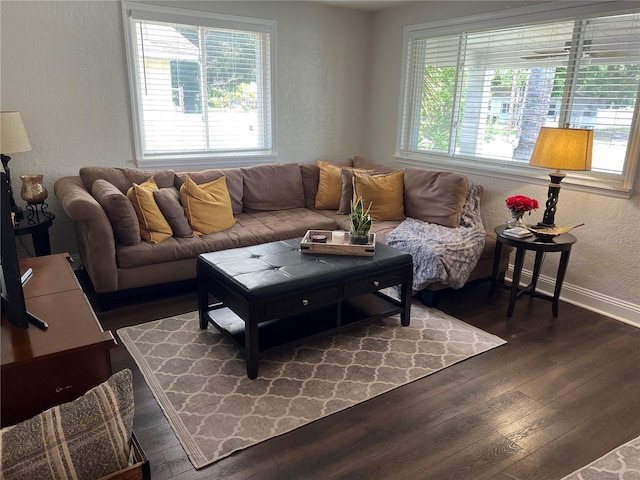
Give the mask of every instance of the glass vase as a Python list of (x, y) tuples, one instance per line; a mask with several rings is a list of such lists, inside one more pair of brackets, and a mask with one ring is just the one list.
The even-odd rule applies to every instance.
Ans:
[(509, 228), (518, 227), (526, 227), (526, 223), (524, 217), (525, 211), (511, 211), (511, 217), (507, 220), (507, 225)]
[(29, 175), (24, 175), (20, 177), (22, 181), (21, 198), (30, 204), (40, 204), (44, 202), (48, 196), (48, 192), (43, 183), (43, 175), (37, 174), (31, 174)]

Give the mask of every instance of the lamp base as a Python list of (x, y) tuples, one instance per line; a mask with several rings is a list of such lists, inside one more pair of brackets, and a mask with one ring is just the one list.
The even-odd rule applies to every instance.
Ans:
[(534, 228), (553, 228), (556, 226), (555, 223), (548, 224), (546, 223), (540, 222), (536, 224)]
[(566, 174), (557, 170), (549, 172), (551, 183), (548, 184), (548, 197), (546, 203), (546, 208), (543, 216), (543, 220), (537, 225), (544, 227), (555, 227), (555, 214), (557, 209), (558, 197), (561, 186), (560, 187), (560, 182), (565, 178)]

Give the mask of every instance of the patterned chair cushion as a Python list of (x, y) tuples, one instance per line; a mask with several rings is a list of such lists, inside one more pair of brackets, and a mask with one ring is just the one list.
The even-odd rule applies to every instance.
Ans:
[(8, 480), (20, 479), (37, 480), (72, 478), (83, 480), (93, 480), (127, 467), (129, 462), (131, 434), (133, 426), (134, 406), (131, 371), (126, 369), (111, 376), (109, 380), (90, 390), (78, 399), (52, 408), (32, 418), (0, 431), (2, 478)]

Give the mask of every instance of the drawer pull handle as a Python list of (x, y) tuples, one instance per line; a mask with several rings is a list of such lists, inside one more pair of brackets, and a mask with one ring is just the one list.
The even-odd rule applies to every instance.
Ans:
[(304, 306), (308, 306), (309, 305), (309, 301), (307, 299), (303, 299), (302, 301), (302, 305)]
[(74, 387), (72, 385), (68, 385), (64, 387), (56, 387), (56, 390), (55, 388), (56, 393), (59, 393), (63, 391)]
[(380, 286), (379, 285), (379, 280), (378, 282), (377, 280), (373, 282), (373, 285), (376, 287)]

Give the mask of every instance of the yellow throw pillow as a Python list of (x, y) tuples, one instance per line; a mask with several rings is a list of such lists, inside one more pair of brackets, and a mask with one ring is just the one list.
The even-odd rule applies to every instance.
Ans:
[(127, 192), (127, 196), (132, 204), (136, 213), (140, 227), (140, 235), (142, 239), (148, 243), (155, 244), (172, 236), (173, 232), (169, 224), (161, 212), (155, 201), (153, 194), (158, 188), (153, 177), (139, 185), (135, 183)]
[(318, 161), (319, 173), (319, 180), (318, 189), (315, 200), (315, 209), (332, 209), (339, 210), (341, 201), (343, 184), (342, 175), (342, 169), (347, 169), (360, 172), (367, 172), (367, 170), (341, 166), (326, 162)]
[(185, 176), (185, 181), (180, 189), (181, 200), (188, 220), (193, 230), (196, 235), (204, 235), (226, 230), (234, 226), (236, 221), (233, 215), (231, 201), (226, 182), (226, 177), (221, 177), (213, 181), (198, 186), (189, 176)]
[(404, 220), (404, 202), (403, 197), (404, 173), (402, 170), (398, 170), (387, 174), (381, 174), (373, 176), (362, 172), (354, 171), (353, 178), (354, 197), (362, 196), (364, 206), (371, 204), (370, 213), (372, 220), (383, 221), (387, 220), (391, 221)]

